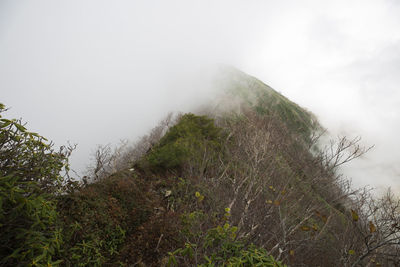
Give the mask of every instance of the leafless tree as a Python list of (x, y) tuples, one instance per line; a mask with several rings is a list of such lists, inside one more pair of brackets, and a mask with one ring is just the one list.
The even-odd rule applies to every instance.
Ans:
[(110, 145), (99, 145), (93, 154), (93, 162), (87, 171), (87, 176), (92, 180), (100, 180), (108, 176), (113, 173), (132, 167), (133, 163), (140, 159), (144, 155), (149, 152), (152, 147), (157, 144), (171, 126), (175, 124), (181, 115), (179, 114), (175, 116), (170, 112), (164, 119), (160, 121), (158, 125), (151, 130), (149, 134), (142, 137), (137, 142), (132, 145), (128, 140), (121, 140), (119, 145), (115, 146), (114, 148)]
[[(204, 180), (209, 181), (215, 193), (231, 212), (230, 222), (239, 227), (238, 238), (265, 248), (277, 258), (295, 264), (301, 262), (311, 264), (321, 264), (320, 255), (324, 253), (334, 260), (326, 264), (342, 264), (353, 262), (348, 256), (341, 258), (346, 247), (351, 247), (351, 242), (359, 243), (359, 237), (354, 234), (354, 226), (348, 215), (351, 203), (361, 191), (352, 189), (350, 183), (336, 171), (340, 166), (360, 157), (371, 148), (365, 149), (360, 145), (360, 138), (350, 139), (341, 136), (336, 142), (332, 141), (323, 149), (312, 151), (311, 147), (319, 142), (319, 138), (312, 138), (312, 144), (304, 142), (290, 132), (280, 118), (274, 114), (260, 116), (254, 111), (243, 109), (240, 115), (222, 116), (216, 120), (219, 126), (226, 129), (229, 134), (226, 139), (226, 149), (214, 168), (214, 172), (204, 173)], [(343, 247), (334, 248), (327, 246), (327, 243), (339, 244)], [(349, 236), (355, 236), (351, 241)]]

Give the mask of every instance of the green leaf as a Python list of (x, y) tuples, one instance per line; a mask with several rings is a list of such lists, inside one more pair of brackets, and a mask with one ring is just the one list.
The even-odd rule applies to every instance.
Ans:
[(30, 132), (30, 135), (40, 138), (41, 137), (38, 133), (32, 132)]
[(37, 264), (38, 263), (47, 255), (44, 253), (40, 255), (35, 258), (34, 260)]
[(12, 121), (5, 119), (1, 119), (2, 123), (3, 122), (1, 126), (3, 128), (7, 127), (8, 126), (12, 123)]
[(167, 264), (168, 267), (173, 266), (177, 266), (177, 262), (175, 257), (176, 256), (171, 253), (167, 253), (169, 254), (169, 256)]
[(207, 263), (211, 263), (212, 261), (206, 254), (204, 257), (207, 262)]
[(22, 132), (25, 132), (26, 130), (26, 128), (20, 124), (16, 123), (14, 124), (17, 129)]
[(353, 221), (357, 222), (359, 218), (358, 214), (356, 213), (357, 212), (351, 209), (351, 213), (352, 215)]

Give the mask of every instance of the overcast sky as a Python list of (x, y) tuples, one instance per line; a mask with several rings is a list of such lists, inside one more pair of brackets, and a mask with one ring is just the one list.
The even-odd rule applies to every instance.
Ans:
[(398, 139), (400, 124), (400, 2), (395, 0), (331, 1), (261, 1), (207, 0), (196, 1), (158, 0), (128, 1), (72, 0), (64, 1), (44, 0), (30, 1), (0, 0), (0, 101), (10, 107), (9, 117), (21, 117), (28, 122), (28, 128), (53, 140), (60, 146), (68, 141), (79, 144), (71, 163), (80, 171), (89, 163), (89, 156), (98, 144), (116, 143), (121, 139), (133, 140), (146, 132), (169, 111), (186, 111), (211, 97), (210, 90), (200, 82), (210, 68), (220, 63), (232, 65), (258, 78), (317, 115), (324, 126), (333, 134), (361, 135), (365, 145), (375, 145), (374, 149), (362, 160), (349, 165), (344, 171), (347, 176), (352, 177), (356, 186), (369, 185), (376, 187), (389, 186), (400, 190), (400, 143)]

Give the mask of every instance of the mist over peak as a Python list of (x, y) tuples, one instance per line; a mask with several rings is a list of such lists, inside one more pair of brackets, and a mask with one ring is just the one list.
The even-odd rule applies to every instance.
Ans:
[[(277, 3), (266, 1), (167, 1), (121, 1), (114, 3), (107, 1), (72, 1), (57, 3), (47, 0), (38, 2), (5, 0), (0, 2), (0, 85), (3, 102), (12, 109), (8, 112), (14, 117), (23, 117), (33, 129), (52, 139), (60, 145), (70, 141), (79, 145), (72, 160), (77, 169), (84, 169), (86, 159), (97, 144), (118, 143), (119, 139), (134, 139), (144, 134), (169, 111), (185, 111), (214, 99), (213, 87), (209, 85), (209, 78), (220, 63), (234, 66), (266, 83), (289, 99), (315, 114), (323, 126), (334, 135), (362, 136), (366, 146), (376, 145), (366, 158), (372, 162), (361, 166), (349, 167), (349, 174), (357, 185), (398, 186), (400, 149), (397, 136), (400, 119), (398, 107), (400, 102), (398, 68), (400, 60), (399, 43), (400, 7), (396, 1), (338, 1), (328, 3), (312, 0), (301, 3), (294, 1), (281, 1)], [(354, 171), (363, 169), (368, 171), (362, 174)]]
[(201, 266), (205, 265), (332, 266), (400, 266), (400, 144), (398, 136), (400, 124), (400, 2), (396, 0), (317, 1), (166, 0), (80, 0), (58, 1), (0, 0), (0, 7), (0, 223), (0, 265), (81, 266)]

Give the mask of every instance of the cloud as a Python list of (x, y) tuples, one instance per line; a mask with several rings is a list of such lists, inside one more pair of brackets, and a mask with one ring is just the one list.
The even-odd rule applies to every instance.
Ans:
[(354, 178), (355, 184), (387, 185), (398, 186), (399, 149), (396, 134), (400, 125), (399, 108), (400, 27), (400, 6), (397, 1), (343, 1), (325, 2), (313, 0), (301, 1), (206, 1), (93, 1), (5, 1), (0, 2), (0, 87), (2, 91), (2, 102), (12, 107), (11, 115), (24, 118), (32, 129), (62, 144), (69, 140), (80, 145), (71, 162), (78, 169), (84, 169), (91, 150), (98, 144), (117, 143), (120, 138), (134, 139), (143, 134), (170, 110), (188, 110), (210, 98), (210, 88), (203, 81), (216, 63), (231, 64), (257, 77), (316, 114), (327, 128), (334, 134), (362, 135), (366, 145), (375, 144), (376, 148), (364, 160), (345, 169), (346, 173)]

